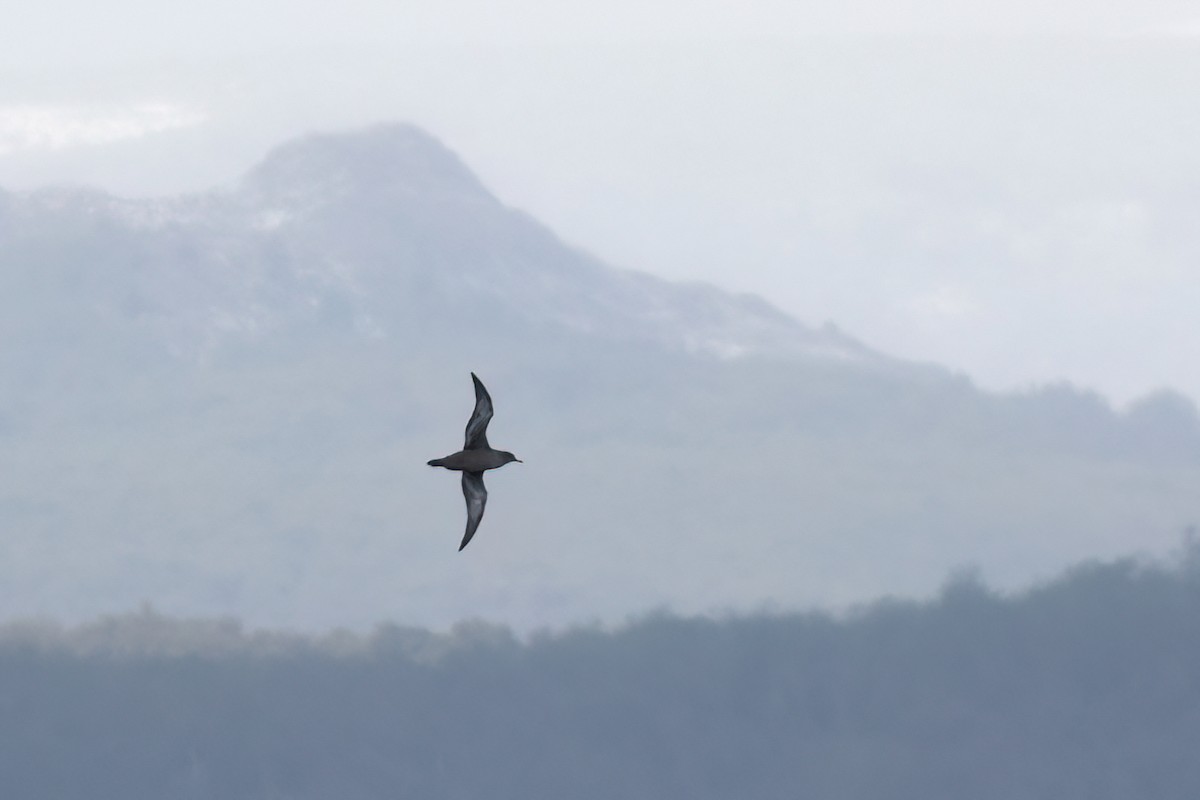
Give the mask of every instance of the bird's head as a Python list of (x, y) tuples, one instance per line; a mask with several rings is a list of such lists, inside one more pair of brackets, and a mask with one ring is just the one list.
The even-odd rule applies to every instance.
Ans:
[(520, 459), (516, 458), (516, 457), (513, 453), (506, 451), (501, 451), (500, 454), (504, 459), (503, 463), (515, 462), (519, 463), (523, 463)]

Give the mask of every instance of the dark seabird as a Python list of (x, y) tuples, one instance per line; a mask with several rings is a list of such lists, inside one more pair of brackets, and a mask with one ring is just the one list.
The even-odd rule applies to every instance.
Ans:
[(430, 466), (441, 467), (462, 472), (462, 487), (468, 514), (465, 534), (459, 548), (460, 552), (467, 545), (474, 535), (482, 517), (487, 499), (487, 493), (483, 480), (484, 471), (498, 468), (512, 461), (521, 462), (511, 452), (496, 450), (489, 445), (486, 436), (486, 429), (493, 415), (492, 401), (486, 389), (476, 375), (472, 372), (476, 398), (476, 405), (466, 427), (464, 449), (448, 456), (427, 462)]

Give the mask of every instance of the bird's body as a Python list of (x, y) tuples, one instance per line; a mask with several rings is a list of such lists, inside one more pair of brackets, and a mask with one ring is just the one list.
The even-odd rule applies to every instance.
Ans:
[(479, 472), (500, 467), (517, 459), (510, 452), (489, 450), (463, 450), (442, 458), (429, 461), (430, 466), (442, 467), (451, 470), (469, 472)]
[(476, 395), (476, 406), (466, 426), (464, 449), (445, 457), (431, 460), (428, 465), (463, 472), (462, 486), (468, 514), (466, 530), (459, 548), (460, 552), (473, 537), (482, 517), (487, 498), (487, 492), (483, 482), (483, 471), (497, 468), (514, 461), (521, 462), (512, 453), (491, 448), (486, 437), (486, 430), (493, 414), (492, 401), (486, 389), (475, 374), (471, 373)]

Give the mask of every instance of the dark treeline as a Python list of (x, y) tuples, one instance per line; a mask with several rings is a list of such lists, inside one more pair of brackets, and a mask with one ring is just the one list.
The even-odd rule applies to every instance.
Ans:
[(999, 597), (971, 577), (954, 580), (929, 603), (884, 602), (845, 618), (812, 613), (715, 619), (647, 618), (616, 631), (578, 630), (519, 640), (503, 628), (474, 624), (442, 636), (385, 625), (368, 638), (343, 635), (319, 639), (245, 633), (231, 623), (174, 622), (148, 612), (71, 631), (39, 626), (9, 627), (0, 639), (0, 796), (7, 798), (220, 798), (373, 799), (420, 798), (915, 798), (1056, 798), (1200, 798), (1200, 549), (1191, 545), (1170, 567), (1126, 562), (1088, 565), (1016, 597)]

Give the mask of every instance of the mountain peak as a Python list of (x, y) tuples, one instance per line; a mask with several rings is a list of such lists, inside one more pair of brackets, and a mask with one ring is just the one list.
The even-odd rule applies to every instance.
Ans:
[[(374, 320), (396, 314), (396, 302), (410, 302), (420, 292), (436, 291), (455, 304), (473, 306), (472, 321), (491, 314), (603, 338), (651, 342), (684, 352), (730, 358), (748, 355), (782, 354), (861, 362), (875, 355), (850, 338), (813, 330), (764, 302), (735, 297), (712, 286), (675, 284), (643, 274), (616, 270), (564, 243), (532, 217), (501, 204), (455, 154), (423, 130), (407, 124), (384, 124), (357, 131), (309, 135), (279, 146), (247, 176), (243, 189), (255, 227), (301, 238), (307, 259), (324, 252), (326, 260), (363, 285), (407, 276), (414, 284), (383, 308), (369, 312)], [(409, 319), (427, 311), (430, 302), (422, 300)]]
[(404, 197), (420, 196), (425, 202), (433, 200), (495, 200), (485, 187), (457, 156), (432, 136), (413, 125), (391, 123), (345, 133), (314, 133), (277, 146), (245, 177), (244, 188), (273, 202), (304, 203), (353, 195)]

